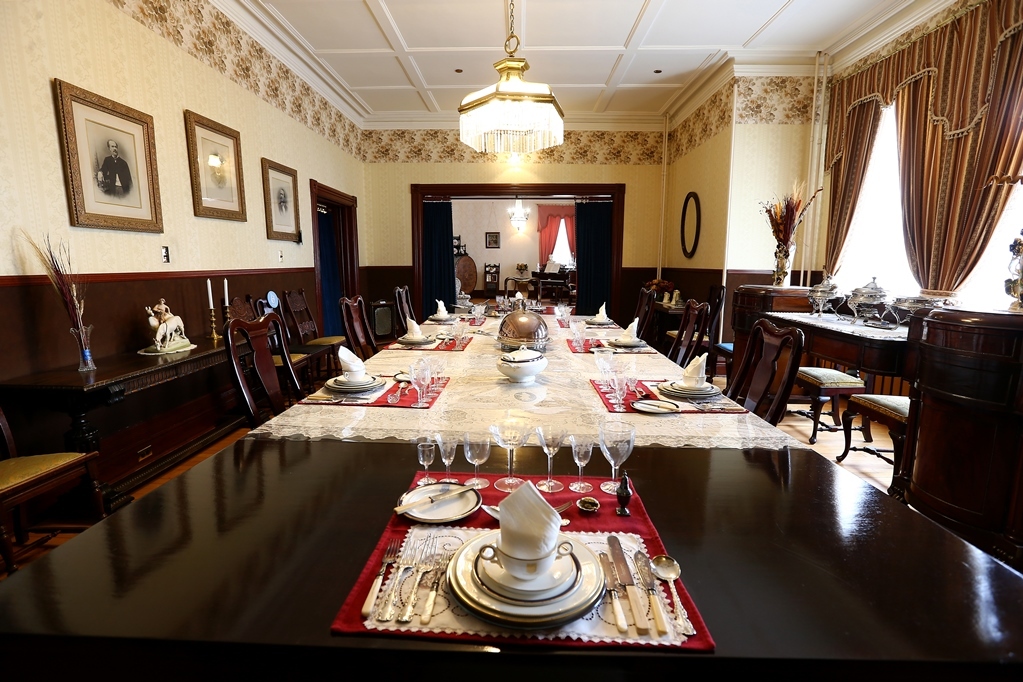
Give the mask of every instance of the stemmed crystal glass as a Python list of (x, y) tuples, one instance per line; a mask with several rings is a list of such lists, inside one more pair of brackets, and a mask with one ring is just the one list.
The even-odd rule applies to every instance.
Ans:
[(586, 326), (584, 320), (579, 319), (570, 322), (570, 326), (573, 336), (573, 343), (576, 350), (580, 352), (584, 351), (584, 338)]
[(563, 490), (565, 486), (552, 478), (552, 470), (553, 458), (568, 436), (567, 429), (557, 425), (547, 424), (535, 428), (541, 446), (548, 458), (548, 475), (547, 479), (538, 483), (536, 487), (543, 492), (553, 493)]
[(625, 412), (624, 399), (628, 389), (628, 385), (626, 377), (621, 372), (615, 372), (610, 375), (610, 381), (611, 395), (615, 405), (614, 412)]
[(481, 489), (489, 486), (489, 481), (479, 477), (479, 465), (487, 461), (490, 453), (490, 434), (481, 432), (477, 433), (465, 432), (464, 437), (464, 453), (467, 461), (475, 466), (474, 477), (467, 480), (463, 483), (476, 489)]
[(431, 376), (429, 388), (427, 392), (429, 396), (433, 397), (437, 395), (441, 392), (441, 388), (440, 384), (446, 367), (446, 359), (443, 353), (435, 353), (427, 359), (431, 372)]
[(614, 495), (618, 485), (618, 469), (628, 458), (633, 450), (635, 438), (635, 428), (632, 424), (625, 422), (604, 422), (600, 424), (599, 439), (600, 447), (605, 459), (612, 465), (612, 475), (611, 480), (603, 482), (600, 487), (602, 491)]
[(508, 476), (502, 478), (495, 482), (495, 488), (504, 492), (512, 492), (525, 483), (523, 479), (514, 476), (514, 457), (515, 449), (522, 446), (528, 439), (531, 429), (526, 420), (508, 417), (490, 426), (490, 431), (498, 445), (508, 450)]
[(601, 347), (593, 348), (593, 354), (596, 366), (601, 376), (599, 383), (601, 390), (606, 393), (611, 390), (610, 381), (610, 377), (613, 370), (613, 349)]
[(419, 358), (410, 366), (410, 376), (412, 384), (417, 392), (417, 401), (410, 407), (417, 408), (424, 408), (430, 404), (424, 401), (424, 393), (429, 386), (431, 381), (431, 371), (429, 362), (424, 358)]
[(590, 492), (593, 488), (591, 484), (582, 480), (584, 467), (589, 463), (592, 454), (593, 442), (589, 436), (578, 436), (572, 435), (569, 439), (572, 447), (573, 459), (579, 470), (579, 477), (577, 481), (571, 483), (569, 486), (570, 491), (581, 493)]
[(433, 463), (435, 455), (435, 444), (430, 441), (425, 443), (418, 443), (417, 448), (418, 462), (424, 466), (425, 476), (418, 481), (417, 485), (422, 486), (430, 484), (437, 483), (437, 480), (429, 476), (428, 467)]
[(452, 477), (450, 468), (456, 456), (458, 440), (456, 435), (448, 433), (446, 436), (439, 432), (433, 434), (441, 454), (441, 460), (445, 467), (445, 477), (440, 479), (439, 482), (444, 483), (458, 483), (458, 479)]

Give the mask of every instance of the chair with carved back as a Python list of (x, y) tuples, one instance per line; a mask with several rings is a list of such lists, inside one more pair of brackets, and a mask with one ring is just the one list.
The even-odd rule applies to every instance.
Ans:
[[(234, 297), (230, 306), (233, 319), (243, 319), (251, 322), (272, 312), (281, 317), (280, 313), (270, 303), (267, 299), (255, 299), (247, 293), (243, 303), (239, 303), (241, 297)], [(312, 354), (296, 350), (289, 353), (292, 366), (297, 376), (301, 378), (307, 392), (313, 392), (313, 362), (318, 363), (318, 358), (313, 358)], [(275, 352), (274, 360), (280, 372), (284, 371), (279, 355), (275, 354), (279, 351), (278, 333), (276, 329), (271, 329), (267, 338)], [(287, 339), (290, 348), (293, 343), (288, 327), (284, 324), (283, 331), (283, 337)]]
[(23, 551), (48, 540), (61, 531), (50, 533), (32, 543), (28, 543), (27, 515), (23, 512), (25, 503), (77, 480), (87, 489), (97, 514), (101, 518), (106, 516), (101, 489), (97, 479), (97, 452), (82, 453), (68, 452), (18, 457), (13, 437), (4, 413), (0, 410), (0, 489), (0, 556), (3, 560), (8, 574), (17, 570), (15, 546), (12, 537)]
[(297, 335), (296, 343), (309, 346), (329, 346), (331, 350), (328, 356), (328, 368), (334, 371), (337, 367), (337, 350), (346, 343), (346, 338), (341, 335), (320, 336), (317, 326), (303, 289), (295, 291), (284, 290), (283, 307)]
[[(292, 364), (283, 323), (277, 313), (269, 313), (251, 322), (238, 318), (232, 319), (225, 328), (225, 338), (233, 339), (236, 334), (244, 339), (251, 349), (251, 354), (244, 356), (238, 343), (228, 343), (230, 365), (235, 386), (241, 396), (243, 405), (253, 427), (264, 421), (264, 411), (260, 409), (246, 377), (249, 373), (260, 385), (269, 403), (272, 414), (276, 415), (284, 411), (286, 404), (279, 377), (283, 377), (296, 395), (302, 395), (302, 389)], [(246, 372), (246, 365), (251, 366), (251, 372)]]
[(350, 350), (363, 360), (367, 360), (379, 351), (370, 325), (365, 303), (360, 294), (352, 298), (342, 297), (339, 301), (339, 305), (347, 339), (346, 344)]
[(750, 411), (773, 425), (777, 425), (784, 415), (799, 366), (804, 340), (802, 331), (794, 328), (777, 328), (767, 319), (760, 319), (753, 325), (744, 357), (736, 369), (724, 394)]
[(650, 332), (655, 310), (656, 292), (652, 289), (641, 288), (637, 302), (634, 319), (638, 320), (636, 337), (650, 342), (647, 336)]
[(399, 287), (395, 287), (394, 290), (397, 312), (396, 326), (402, 336), (406, 335), (408, 331), (407, 318), (417, 323), (410, 296), (409, 287), (407, 285)]
[(721, 351), (717, 348), (720, 329), (720, 323), (725, 297), (725, 287), (721, 285), (710, 285), (707, 301), (710, 310), (708, 318), (707, 331), (700, 349), (699, 353), (708, 353), (707, 374), (709, 380), (714, 378), (716, 371), (717, 358)]
[(689, 299), (686, 304), (681, 319), (679, 327), (674, 336), (674, 340), (667, 354), (668, 359), (685, 368), (698, 353), (706, 331), (707, 320), (709, 316), (709, 307), (707, 303), (699, 303), (693, 299)]

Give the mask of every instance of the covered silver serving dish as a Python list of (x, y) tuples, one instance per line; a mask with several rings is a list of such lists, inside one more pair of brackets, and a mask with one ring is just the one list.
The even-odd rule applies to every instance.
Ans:
[(851, 292), (846, 302), (855, 314), (855, 319), (862, 319), (867, 320), (878, 317), (878, 306), (886, 303), (887, 292), (876, 283), (876, 276), (870, 283), (855, 289)]
[(830, 301), (839, 296), (837, 287), (832, 281), (830, 275), (825, 275), (824, 281), (809, 288), (808, 298), (813, 307), (813, 312), (820, 316), (826, 311), (831, 309)]
[(549, 340), (549, 331), (546, 323), (539, 314), (525, 309), (525, 301), (517, 301), (513, 310), (502, 319), (499, 326), (498, 340), (504, 350), (514, 350), (524, 346), (528, 349), (544, 352)]

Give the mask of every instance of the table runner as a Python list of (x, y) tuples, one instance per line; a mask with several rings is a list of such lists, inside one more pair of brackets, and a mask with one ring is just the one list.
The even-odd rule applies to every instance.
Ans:
[[(656, 388), (663, 380), (637, 381), (637, 389), (645, 392), (655, 399), (665, 399), (679, 404), (683, 408), (678, 412), (674, 413), (668, 412), (651, 416), (668, 416), (672, 414), (739, 414), (748, 413), (748, 410), (742, 407), (730, 399), (720, 396), (700, 402), (701, 407), (678, 398), (664, 398)], [(616, 411), (610, 395), (601, 390), (598, 380), (591, 379), (590, 383), (607, 410), (616, 414), (624, 414), (628, 413), (645, 414), (634, 408), (631, 403), (636, 399), (632, 393), (626, 396), (624, 403), (625, 410), (621, 412)]]
[[(579, 647), (657, 646), (696, 651), (713, 651), (715, 643), (681, 580), (675, 581), (677, 591), (697, 634), (679, 644), (683, 637), (675, 630), (671, 616), (673, 605), (664, 584), (658, 580), (658, 596), (668, 616), (670, 632), (667, 636), (636, 635), (634, 625), (624, 640), (615, 628), (608, 604), (610, 596), (605, 594), (600, 603), (586, 617), (555, 630), (517, 631), (486, 623), (469, 614), (453, 600), (446, 586), (438, 593), (434, 616), (429, 625), (420, 626), (419, 617), (429, 588), (421, 585), (415, 618), (408, 624), (367, 622), (361, 616), (361, 608), (380, 566), (386, 545), (392, 538), (421, 537), (432, 531), (450, 536), (463, 535), (468, 530), (491, 530), (499, 528), (499, 522), (480, 510), (452, 527), (417, 524), (401, 516), (393, 515), (352, 590), (339, 611), (331, 627), (334, 634), (388, 634), (446, 640), (454, 642), (523, 643)], [(636, 490), (629, 505), (632, 516), (620, 517), (614, 514), (615, 498), (598, 490), (603, 478), (585, 477), (595, 488), (590, 494), (602, 502), (598, 512), (587, 514), (573, 506), (561, 514), (572, 523), (561, 531), (599, 551), (607, 551), (604, 540), (609, 532), (621, 538), (631, 561), (630, 544), (641, 545), (649, 556), (664, 554), (665, 549)], [(564, 492), (543, 495), (553, 505), (576, 500), (582, 495), (568, 490), (567, 484), (577, 477), (559, 477), (566, 485)], [(491, 482), (491, 486), (480, 491), (486, 504), (498, 504), (506, 495), (492, 486), (500, 474), (481, 474)], [(391, 567), (380, 594), (384, 596), (395, 571)], [(623, 607), (631, 624), (632, 619), (628, 603), (623, 596)], [(522, 476), (535, 483), (546, 476)], [(452, 617), (457, 620), (459, 632), (450, 626)]]

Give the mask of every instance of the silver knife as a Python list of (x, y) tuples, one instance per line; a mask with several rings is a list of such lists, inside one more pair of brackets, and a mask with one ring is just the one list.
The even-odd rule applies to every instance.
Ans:
[(637, 551), (634, 555), (634, 560), (641, 583), (647, 590), (650, 607), (654, 617), (655, 625), (658, 633), (663, 635), (668, 633), (667, 619), (661, 601), (658, 597), (656, 580), (653, 574), (649, 557), (643, 551)]
[(641, 635), (649, 634), (649, 624), (646, 614), (646, 605), (648, 600), (641, 590), (636, 586), (619, 538), (613, 535), (609, 535), (607, 540), (611, 557), (614, 563), (619, 583), (624, 586), (633, 615), (637, 631)]
[(410, 510), (425, 504), (432, 504), (456, 496), (473, 489), (472, 486), (455, 486), (452, 489), (439, 494), (422, 498), (413, 502), (398, 506), (393, 509), (396, 514), (402, 514)]
[(623, 609), (620, 602), (618, 592), (618, 582), (614, 567), (606, 553), (601, 552), (599, 555), (600, 562), (604, 573), (605, 585), (606, 590), (611, 593), (612, 605), (616, 626), (619, 632), (624, 633), (628, 632), (628, 626)]

